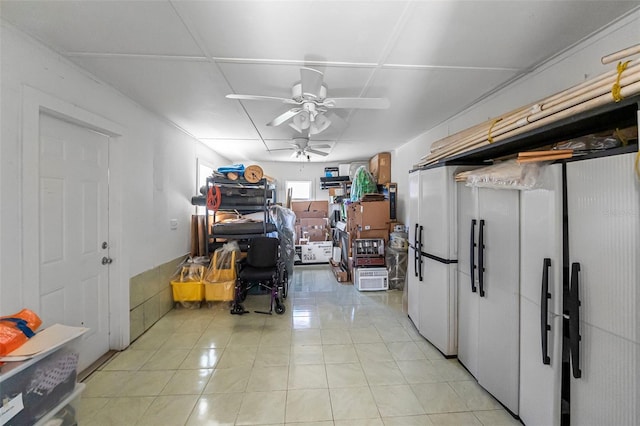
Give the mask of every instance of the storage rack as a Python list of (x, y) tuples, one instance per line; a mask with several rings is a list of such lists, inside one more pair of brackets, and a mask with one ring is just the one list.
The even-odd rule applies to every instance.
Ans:
[(343, 176), (327, 177), (325, 176), (320, 178), (321, 185), (320, 186), (322, 190), (330, 188), (334, 188), (341, 187), (344, 182), (350, 181), (350, 176)]
[[(274, 199), (275, 189), (270, 187), (266, 179), (264, 178), (255, 183), (250, 183), (244, 180), (232, 180), (225, 178), (215, 176), (211, 176), (206, 179), (207, 189), (213, 186), (217, 186), (221, 192), (221, 201), (218, 211), (225, 211), (246, 214), (263, 211), (263, 220), (261, 228), (258, 232), (219, 233), (215, 233), (214, 226), (216, 224), (215, 211), (206, 207), (207, 224), (206, 228), (207, 254), (212, 253), (211, 246), (215, 244), (217, 239), (223, 239), (248, 240), (257, 236), (263, 236), (270, 232), (268, 229), (268, 209)], [(213, 218), (209, 223), (209, 217)]]

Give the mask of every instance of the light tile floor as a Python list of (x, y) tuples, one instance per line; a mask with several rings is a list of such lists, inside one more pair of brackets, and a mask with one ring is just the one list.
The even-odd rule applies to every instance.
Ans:
[[(195, 310), (175, 309), (160, 320), (126, 350), (119, 353), (85, 380), (87, 386), (80, 402), (79, 420), (81, 425), (314, 425), (318, 426), (375, 425), (514, 425), (520, 424), (483, 390), (457, 361), (446, 359), (418, 333), (404, 311), (401, 291), (359, 293), (353, 286), (337, 283), (326, 265), (297, 267), (291, 281), (286, 314), (269, 316), (253, 313), (241, 316), (230, 315), (226, 302)], [(266, 309), (268, 296), (250, 295), (245, 302), (246, 309)]]

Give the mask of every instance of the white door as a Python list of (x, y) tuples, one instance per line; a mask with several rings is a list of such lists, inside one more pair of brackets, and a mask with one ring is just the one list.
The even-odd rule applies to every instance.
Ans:
[(581, 374), (576, 378), (572, 370), (571, 381), (571, 423), (578, 425), (604, 424), (635, 425), (640, 424), (640, 309), (640, 261), (640, 183), (634, 173), (635, 153), (617, 156), (567, 163), (567, 204), (572, 287), (577, 284), (579, 300), (579, 330), (581, 338), (577, 343), (579, 358), (578, 363), (571, 365), (579, 368)]
[(39, 256), (40, 296), (40, 313), (45, 327), (54, 323), (86, 327), (91, 330), (83, 337), (80, 351), (79, 371), (84, 369), (109, 350), (108, 264), (102, 265), (102, 257), (109, 257), (108, 242), (108, 137), (88, 129), (41, 113), (40, 120), (39, 149), (39, 224), (32, 224), (39, 227), (40, 252)]
[(418, 224), (420, 209), (420, 172), (414, 172), (409, 174), (408, 187), (408, 204), (409, 230), (409, 253), (407, 277), (408, 293), (408, 315), (418, 329), (419, 327), (419, 289), (418, 285), (419, 281), (418, 261), (420, 254), (416, 247), (416, 228)]
[[(480, 188), (478, 192), (478, 277), (484, 276), (484, 283), (478, 282), (479, 303), (478, 362), (478, 382), (510, 410), (514, 413), (518, 414), (519, 366), (519, 191)], [(483, 243), (484, 249), (483, 262), (479, 261)]]
[[(458, 330), (458, 346), (457, 351), (459, 360), (469, 371), (477, 379), (478, 369), (478, 309), (477, 276), (474, 266), (478, 260), (471, 261), (471, 257), (476, 255), (472, 244), (477, 241), (477, 198), (475, 194), (477, 188), (473, 189), (460, 182), (457, 189), (458, 251), (457, 297), (458, 309), (458, 318), (457, 322)], [(476, 225), (471, 225), (474, 220)], [(473, 270), (473, 279), (471, 274)]]
[[(521, 290), (520, 305), (520, 392), (519, 415), (524, 424), (533, 426), (542, 425), (554, 426), (560, 424), (560, 401), (562, 361), (562, 171), (562, 165), (549, 165), (544, 173), (550, 184), (548, 189), (540, 189), (520, 192), (520, 233), (521, 237), (520, 276)], [(543, 330), (541, 323), (543, 317), (550, 329)], [(547, 289), (546, 294), (541, 289), (546, 280)], [(542, 337), (546, 336), (547, 345), (543, 348)], [(543, 306), (548, 310), (545, 318)]]

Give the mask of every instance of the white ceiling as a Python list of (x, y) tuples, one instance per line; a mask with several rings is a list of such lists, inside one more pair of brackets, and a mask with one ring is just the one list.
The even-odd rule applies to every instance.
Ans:
[(289, 140), (301, 135), (287, 125), (268, 128), (265, 124), (290, 107), (276, 102), (240, 101), (224, 98), (229, 93), (290, 97), (292, 84), (300, 79), (299, 68), (305, 65), (323, 71), (330, 97), (388, 97), (391, 107), (386, 110), (334, 110), (343, 120), (310, 140), (333, 145), (327, 157), (312, 156), (312, 161), (348, 161), (367, 158), (380, 151), (391, 150), (440, 123), (491, 92), (596, 31), (639, 5), (639, 1), (337, 1), (315, 0), (283, 1), (1, 1), (1, 17), (37, 38), (147, 108), (170, 121), (235, 162), (293, 161), (288, 152), (267, 150), (286, 147)]

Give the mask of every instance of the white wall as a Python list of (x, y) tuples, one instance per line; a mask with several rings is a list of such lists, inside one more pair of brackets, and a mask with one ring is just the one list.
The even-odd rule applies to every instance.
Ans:
[[(196, 193), (196, 159), (200, 157), (217, 167), (231, 162), (178, 129), (145, 110), (118, 92), (6, 23), (2, 22), (0, 35), (1, 45), (1, 92), (0, 201), (0, 315), (13, 313), (26, 306), (33, 306), (33, 301), (25, 300), (22, 290), (24, 259), (31, 253), (23, 253), (23, 227), (29, 225), (22, 222), (22, 173), (37, 173), (37, 171), (22, 170), (22, 108), (24, 87), (28, 86), (62, 101), (118, 124), (124, 133), (111, 144), (110, 152), (119, 162), (118, 170), (112, 170), (111, 180), (121, 182), (115, 190), (119, 192), (119, 211), (122, 217), (121, 229), (112, 229), (112, 246), (117, 245), (122, 256), (113, 260), (119, 263), (122, 286), (128, 286), (128, 278), (189, 252), (189, 223), (193, 209), (189, 198)], [(173, 218), (178, 220), (178, 230), (170, 230), (169, 221)], [(125, 299), (126, 310), (130, 307)]]
[(636, 44), (640, 41), (640, 11), (637, 11), (580, 43), (564, 53), (549, 61), (490, 97), (482, 101), (460, 114), (410, 141), (396, 150), (392, 157), (392, 180), (398, 183), (399, 202), (398, 207), (398, 217), (406, 223), (409, 208), (406, 204), (407, 173), (420, 158), (428, 154), (431, 144), (435, 141), (525, 105), (539, 100), (615, 68), (616, 64), (601, 65), (600, 57)]

